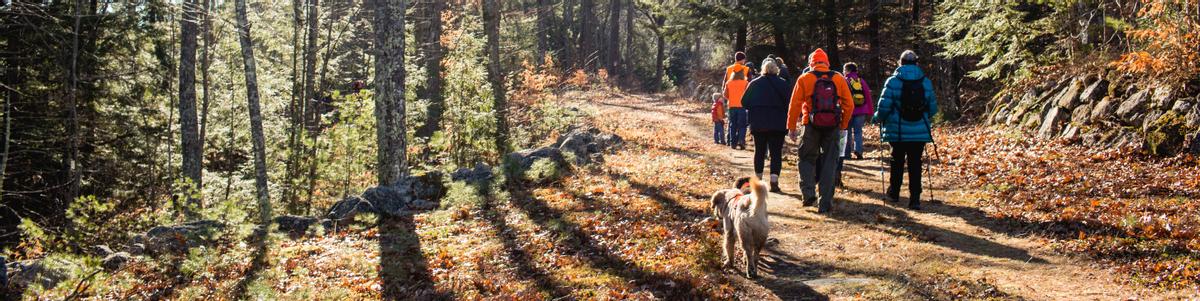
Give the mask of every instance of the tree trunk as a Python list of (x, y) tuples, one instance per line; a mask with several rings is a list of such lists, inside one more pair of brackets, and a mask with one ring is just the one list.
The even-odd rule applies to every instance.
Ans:
[[(871, 85), (875, 85), (882, 86), (881, 74), (882, 74), (880, 56), (879, 32), (880, 22), (880, 17), (879, 10), (881, 9), (879, 0), (868, 0), (868, 27), (867, 27), (869, 55), (868, 56), (867, 67), (865, 71), (866, 77)], [(873, 96), (873, 99), (878, 99), (878, 96)], [(881, 92), (883, 89), (874, 89)]]
[(622, 68), (625, 72), (626, 77), (634, 74), (634, 69), (632, 65), (633, 61), (633, 56), (635, 56), (634, 43), (636, 33), (634, 25), (634, 22), (636, 18), (636, 4), (634, 0), (629, 0), (626, 5), (625, 28), (625, 47), (622, 59)]
[(550, 0), (537, 0), (536, 17), (537, 34), (536, 34), (538, 46), (537, 52), (537, 56), (534, 60), (537, 66), (541, 66), (547, 53), (550, 51), (550, 44), (551, 40), (550, 31), (551, 14), (552, 5)]
[(841, 63), (839, 49), (839, 24), (837, 4), (838, 0), (825, 0), (824, 8), (825, 26), (827, 47), (826, 51), (828, 55), (831, 69), (835, 69), (841, 66)]
[[(198, 29), (198, 14), (199, 3), (195, 0), (185, 0), (183, 6), (183, 17), (180, 21), (181, 27), (180, 65), (179, 78), (179, 105), (181, 128), (181, 146), (183, 162), (182, 168), (183, 176), (190, 180), (192, 187), (199, 191), (202, 187), (202, 147), (199, 135), (197, 117), (195, 80), (196, 66), (196, 52)], [(195, 198), (189, 193), (188, 202), (190, 207), (199, 206), (199, 200)], [(185, 208), (185, 213), (193, 214), (190, 208)]]
[(486, 31), (486, 39), (488, 58), (488, 76), (493, 92), (493, 110), (496, 123), (497, 133), (495, 144), (501, 160), (505, 159), (510, 151), (507, 115), (507, 103), (504, 84), (504, 76), (501, 68), (499, 40), (500, 14), (499, 5), (496, 0), (483, 0), (483, 15)]
[(910, 28), (911, 32), (909, 36), (913, 37), (911, 41), (912, 45), (911, 47), (915, 49), (920, 46), (920, 39), (917, 33), (921, 18), (921, 0), (913, 0), (912, 8), (911, 13), (911, 23)]
[[(443, 0), (428, 0), (423, 2), (423, 13), (428, 19), (416, 28), (419, 28), (416, 38), (421, 39), (420, 44), (423, 48), (424, 56), (426, 88), (419, 91), (418, 99), (428, 99), (427, 117), (423, 125), (416, 130), (415, 136), (427, 141), (439, 128), (444, 109), (442, 66), (443, 49), (440, 42), (442, 26), (441, 14), (444, 7)], [(431, 151), (426, 149), (424, 154), (428, 155)]]
[(665, 70), (664, 64), (665, 59), (665, 42), (664, 33), (661, 32), (665, 24), (665, 18), (659, 17), (654, 20), (656, 27), (656, 48), (655, 71), (655, 78), (654, 82), (662, 84)]
[(84, 5), (84, 0), (74, 0), (73, 19), (74, 24), (73, 28), (71, 60), (69, 66), (67, 107), (68, 105), (68, 119), (67, 132), (69, 141), (64, 162), (64, 169), (68, 177), (63, 208), (67, 208), (69, 204), (79, 197), (81, 177), (80, 167), (78, 161), (80, 141), (80, 125), (78, 113), (78, 83), (79, 79), (78, 62), (80, 53), (80, 35), (82, 12)]
[[(735, 38), (735, 42), (734, 49), (736, 51), (746, 51), (747, 43), (748, 27), (748, 23), (745, 19), (741, 19), (737, 21), (736, 30), (734, 40)], [(749, 0), (736, 0), (735, 4), (738, 12), (745, 12), (745, 2)]]
[[(800, 62), (796, 62), (792, 60), (791, 52), (787, 43), (785, 29), (777, 22), (772, 22), (772, 32), (773, 40), (777, 55), (784, 60), (784, 62), (793, 66), (799, 66)], [(790, 74), (796, 74), (800, 70), (788, 70)]]
[(301, 32), (304, 21), (304, 9), (302, 0), (292, 0), (293, 17), (291, 77), (292, 89), (290, 94), (291, 98), (287, 109), (289, 116), (288, 141), (288, 154), (285, 163), (284, 192), (282, 201), (288, 204), (294, 203), (297, 195), (295, 183), (297, 174), (299, 169), (300, 136), (303, 121), (302, 116), (303, 108), (304, 90), (300, 64), (302, 56)]
[(236, 0), (237, 25), (242, 57), (244, 62), (245, 78), (247, 93), (248, 109), (250, 117), (251, 132), (253, 147), (253, 155), (255, 174), (256, 195), (260, 212), (260, 223), (268, 225), (271, 221), (271, 203), (269, 198), (268, 181), (266, 167), (265, 145), (257, 80), (256, 63), (253, 50), (253, 41), (250, 35), (250, 26), (247, 15), (246, 0)]
[(621, 51), (620, 34), (621, 28), (620, 23), (622, 7), (621, 6), (624, 0), (610, 0), (610, 8), (608, 22), (608, 27), (609, 31), (606, 46), (606, 59), (608, 71), (610, 75), (615, 75), (620, 74), (620, 63)]
[(561, 52), (559, 59), (563, 67), (574, 67), (571, 65), (577, 63), (575, 58), (577, 45), (575, 35), (578, 31), (578, 26), (575, 22), (574, 16), (575, 0), (564, 0), (563, 4), (562, 21), (560, 30)]
[(378, 0), (375, 9), (375, 48), (377, 52), (375, 59), (376, 77), (375, 112), (377, 124), (377, 139), (378, 147), (376, 172), (379, 185), (393, 185), (406, 173), (404, 95), (405, 80), (404, 59), (404, 30), (405, 0)]
[[(3, 107), (3, 123), (4, 129), (2, 150), (0, 148), (0, 204), (3, 204), (4, 192), (4, 186), (6, 178), (7, 164), (9, 157), (9, 149), (11, 138), (11, 108), (12, 104), (19, 94), (15, 91), (13, 87), (8, 87)], [(10, 64), (6, 76), (9, 84), (15, 84), (17, 76), (17, 67)], [(16, 60), (9, 60), (10, 63)]]
[(577, 56), (578, 63), (577, 65), (588, 70), (595, 70), (595, 66), (591, 64), (593, 63), (595, 54), (595, 27), (594, 0), (581, 0), (580, 10), (581, 20), (579, 35), (580, 44), (580, 50)]
[(200, 69), (202, 98), (201, 103), (199, 133), (201, 148), (203, 149), (207, 136), (207, 129), (210, 100), (210, 72), (212, 53), (212, 46), (215, 38), (212, 32), (211, 26), (212, 5), (212, 0), (203, 0), (203, 14), (200, 32), (203, 40), (202, 54), (200, 58)]

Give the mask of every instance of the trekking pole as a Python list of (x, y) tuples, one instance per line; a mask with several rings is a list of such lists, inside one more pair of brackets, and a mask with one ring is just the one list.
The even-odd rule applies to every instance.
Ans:
[(879, 155), (880, 175), (880, 181), (881, 189), (880, 191), (886, 194), (885, 170), (886, 166), (885, 158), (886, 154), (883, 150), (883, 146), (888, 143), (882, 141), (882, 135), (883, 125), (879, 124), (880, 145), (878, 148)]

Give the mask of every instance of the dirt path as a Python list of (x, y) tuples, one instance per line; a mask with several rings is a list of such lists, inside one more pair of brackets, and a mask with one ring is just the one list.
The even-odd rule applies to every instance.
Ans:
[[(1057, 254), (1040, 238), (1020, 235), (1013, 226), (998, 223), (976, 208), (969, 193), (959, 189), (946, 189), (954, 180), (933, 175), (936, 190), (928, 194), (937, 198), (925, 202), (923, 211), (913, 212), (904, 207), (906, 200), (893, 204), (881, 201), (879, 159), (847, 161), (844, 173), (846, 188), (838, 190), (832, 214), (816, 214), (814, 208), (801, 208), (798, 192), (795, 147), (789, 142), (782, 179), (784, 195), (771, 195), (769, 206), (772, 234), (780, 242), (770, 248), (765, 261), (765, 277), (750, 281), (735, 273), (727, 274), (740, 290), (739, 297), (749, 300), (934, 299), (1118, 300), (1172, 298), (1152, 291), (1121, 284), (1112, 271), (1102, 266)], [(711, 143), (711, 131), (706, 104), (688, 103), (680, 109), (680, 102), (665, 100), (658, 96), (626, 95), (579, 105), (598, 111), (600, 117), (617, 114), (661, 128), (691, 128), (690, 143), (703, 145), (702, 150), (745, 175), (752, 175), (752, 150), (740, 151)], [(880, 158), (876, 131), (869, 131), (867, 158)]]

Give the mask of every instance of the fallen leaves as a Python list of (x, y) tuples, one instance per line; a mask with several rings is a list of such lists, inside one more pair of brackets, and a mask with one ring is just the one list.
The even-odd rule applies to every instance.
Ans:
[[(1200, 234), (1200, 209), (1193, 200), (1200, 198), (1200, 166), (1195, 158), (1187, 156), (1165, 159), (1143, 157), (1131, 149), (1101, 149), (1084, 147), (1054, 140), (1035, 140), (1007, 135), (997, 130), (973, 128), (940, 129), (939, 136), (946, 154), (944, 167), (960, 186), (989, 187), (979, 204), (994, 218), (1016, 220), (1033, 226), (1044, 234), (1071, 242), (1062, 244), (1064, 251), (1075, 252), (1118, 263), (1138, 279), (1165, 286), (1188, 286), (1200, 283), (1200, 278), (1192, 270), (1200, 261), (1191, 254), (1200, 252), (1200, 244), (1194, 243)], [(1169, 267), (1158, 268), (1159, 262)]]

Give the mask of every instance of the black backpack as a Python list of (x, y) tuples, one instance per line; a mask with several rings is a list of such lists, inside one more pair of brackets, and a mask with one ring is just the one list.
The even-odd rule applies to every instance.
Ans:
[(901, 79), (902, 83), (901, 95), (899, 101), (899, 114), (902, 120), (909, 121), (922, 121), (925, 117), (925, 113), (929, 111), (929, 106), (925, 96), (924, 82), (925, 76), (915, 80), (905, 80)]

